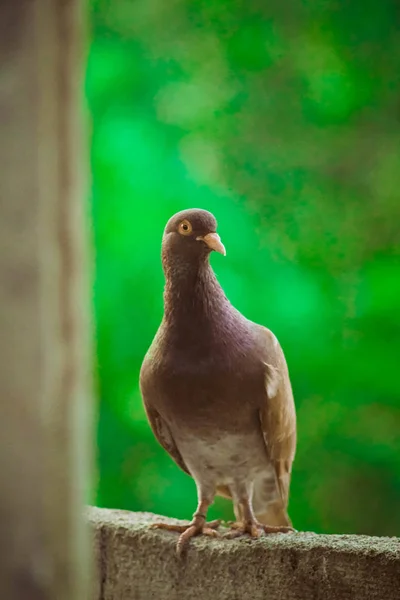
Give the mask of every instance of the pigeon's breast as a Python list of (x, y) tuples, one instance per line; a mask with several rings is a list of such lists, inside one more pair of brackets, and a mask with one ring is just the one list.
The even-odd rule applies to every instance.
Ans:
[(197, 435), (201, 435), (212, 424), (215, 431), (224, 430), (235, 432), (238, 428), (251, 431), (258, 417), (258, 413), (265, 400), (265, 373), (262, 364), (258, 369), (239, 361), (237, 365), (214, 361), (208, 363), (205, 359), (204, 363), (183, 362), (177, 363), (172, 367), (154, 375), (153, 382), (156, 392), (153, 397), (159, 411), (167, 421)]
[(195, 342), (184, 344), (182, 335), (174, 336), (168, 331), (162, 330), (147, 357), (143, 371), (145, 375), (146, 396), (151, 397), (151, 404), (172, 427), (176, 426), (199, 437), (211, 427), (216, 431), (252, 431), (258, 418), (258, 412), (265, 401), (266, 389), (265, 365), (249, 330), (239, 337), (237, 327), (234, 333), (227, 329), (220, 335), (202, 335), (198, 331)]

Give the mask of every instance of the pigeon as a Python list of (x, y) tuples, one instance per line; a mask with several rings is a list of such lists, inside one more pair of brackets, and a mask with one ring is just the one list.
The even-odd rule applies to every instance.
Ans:
[(169, 218), (162, 239), (162, 264), (165, 278), (163, 319), (140, 368), (140, 387), (145, 411), (155, 437), (180, 468), (194, 479), (197, 490), (198, 506), (189, 525), (155, 523), (153, 527), (178, 532), (177, 552), (180, 556), (191, 537), (201, 534), (217, 537), (220, 521), (207, 522), (207, 511), (217, 495), (232, 499), (235, 519), (225, 537), (231, 538), (246, 535), (256, 539), (261, 535), (294, 532), (287, 511), (291, 473), (296, 449), (296, 412), (286, 359), (278, 340), (270, 330), (245, 318), (228, 300), (210, 264), (209, 258), (212, 251), (226, 256), (225, 248), (217, 232), (217, 221), (210, 212), (200, 209), (187, 209)]

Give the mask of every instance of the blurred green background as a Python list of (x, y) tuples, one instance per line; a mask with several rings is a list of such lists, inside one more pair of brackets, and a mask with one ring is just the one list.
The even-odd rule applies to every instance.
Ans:
[[(228, 257), (212, 256), (213, 266), (232, 303), (250, 318), (268, 326), (277, 334), (288, 358), (298, 412), (299, 446), (294, 467), (290, 511), (296, 528), (320, 532), (350, 532), (389, 535), (400, 535), (400, 349), (400, 265), (399, 261), (400, 183), (400, 78), (399, 9), (394, 1), (382, 0), (366, 3), (330, 0), (233, 2), (186, 0), (100, 0), (91, 4), (92, 36), (86, 86), (92, 120), (92, 202), (95, 228), (96, 262), (95, 296), (97, 357), (96, 374), (100, 411), (98, 434), (99, 483), (97, 505), (147, 511), (189, 519), (197, 506), (194, 482), (180, 470), (156, 442), (145, 419), (138, 387), (140, 364), (162, 317), (163, 277), (160, 262), (160, 241), (165, 222), (175, 211), (193, 206), (210, 210), (216, 215)], [(218, 499), (209, 515), (232, 518), (230, 502)]]

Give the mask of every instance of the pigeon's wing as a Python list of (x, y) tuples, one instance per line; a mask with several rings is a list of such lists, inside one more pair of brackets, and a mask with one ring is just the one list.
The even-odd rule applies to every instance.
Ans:
[(180, 468), (189, 475), (191, 475), (183, 460), (183, 459), (175, 443), (168, 425), (158, 412), (144, 403), (145, 410), (152, 430), (156, 438), (161, 445), (170, 455)]
[[(257, 334), (260, 335), (262, 359), (265, 365), (265, 392), (260, 413), (260, 423), (266, 447), (274, 472), (279, 495), (276, 500), (271, 495), (270, 488), (263, 489), (263, 481), (255, 483), (253, 501), (257, 519), (266, 525), (285, 526), (292, 525), (285, 509), (287, 505), (292, 465), (294, 459), (296, 446), (296, 417), (294, 401), (286, 362), (283, 352), (274, 334), (266, 328), (257, 325)], [(229, 487), (220, 485), (217, 489), (217, 494), (227, 498), (231, 498), (231, 493)], [(235, 503), (235, 515), (238, 520), (242, 519), (240, 507)]]
[(161, 446), (165, 449), (180, 468), (185, 472), (190, 475), (190, 473), (178, 449), (168, 424), (154, 405), (154, 397), (157, 397), (158, 393), (157, 379), (154, 368), (156, 364), (154, 356), (158, 354), (157, 350), (158, 338), (160, 335), (161, 328), (160, 328), (152, 345), (145, 357), (142, 364), (139, 377), (139, 384), (144, 407), (149, 423), (154, 434)]
[(281, 347), (277, 339), (272, 332), (262, 327), (262, 334), (265, 338), (265, 350), (264, 359), (266, 371), (265, 386), (265, 401), (260, 412), (260, 421), (264, 439), (271, 462), (275, 472), (278, 489), (283, 503), (287, 505), (291, 473), (296, 447), (296, 414), (292, 390), (286, 361)]

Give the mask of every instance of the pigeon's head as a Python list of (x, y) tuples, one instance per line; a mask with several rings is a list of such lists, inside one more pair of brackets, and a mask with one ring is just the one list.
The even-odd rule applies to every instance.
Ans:
[(187, 263), (200, 262), (208, 257), (211, 251), (215, 251), (224, 255), (226, 254), (225, 248), (221, 241), (217, 231), (217, 223), (215, 218), (210, 212), (200, 209), (189, 209), (177, 213), (169, 219), (164, 231), (163, 240), (163, 257), (167, 262), (176, 261)]

